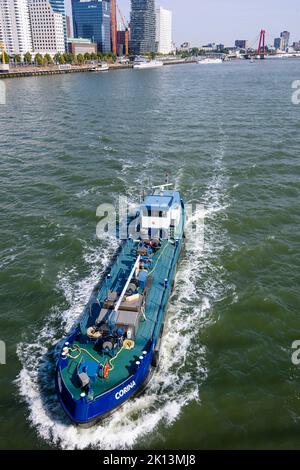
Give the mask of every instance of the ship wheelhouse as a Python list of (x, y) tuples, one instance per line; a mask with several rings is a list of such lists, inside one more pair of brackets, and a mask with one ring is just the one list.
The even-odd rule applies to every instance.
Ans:
[(182, 218), (182, 206), (179, 193), (172, 191), (156, 191), (151, 195), (147, 196), (142, 204), (140, 212), (141, 216), (141, 234), (142, 238), (160, 238), (164, 239), (175, 238), (180, 238), (181, 234)]

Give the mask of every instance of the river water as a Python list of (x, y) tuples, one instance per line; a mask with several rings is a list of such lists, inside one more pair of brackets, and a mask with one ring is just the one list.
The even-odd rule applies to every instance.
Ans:
[[(299, 200), (300, 152), (300, 108), (291, 103), (292, 81), (300, 78), (298, 60), (246, 62), (210, 66), (182, 65), (143, 71), (126, 70), (97, 74), (90, 73), (6, 80), (7, 104), (0, 107), (0, 279), (0, 338), (7, 346), (7, 364), (0, 366), (0, 448), (20, 449), (59, 448), (157, 448), (161, 449), (262, 448), (300, 448), (300, 366), (291, 364), (292, 342), (300, 338), (299, 324), (300, 218)], [(143, 188), (162, 181), (168, 170), (186, 202), (200, 205), (188, 223), (198, 223), (205, 216), (204, 247), (197, 238), (180, 262), (175, 291), (170, 302), (166, 332), (163, 343), (161, 367), (144, 395), (131, 402), (103, 423), (88, 430), (77, 429), (68, 422), (56, 400), (53, 381), (56, 356), (53, 347), (78, 319), (94, 285), (114, 254), (117, 244), (112, 238), (101, 241), (96, 239), (96, 207), (102, 203), (115, 203), (119, 194), (136, 203)]]

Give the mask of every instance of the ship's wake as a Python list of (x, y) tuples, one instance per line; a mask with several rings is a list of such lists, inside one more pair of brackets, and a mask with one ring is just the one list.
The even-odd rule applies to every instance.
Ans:
[[(223, 166), (224, 140), (223, 138), (213, 158), (213, 173), (200, 200), (204, 206), (205, 214), (205, 245), (197, 238), (190, 243), (179, 264), (175, 290), (171, 298), (167, 316), (165, 332), (162, 343), (160, 367), (143, 394), (131, 401), (100, 424), (96, 425), (89, 429), (82, 429), (71, 424), (64, 414), (57, 400), (54, 387), (54, 372), (59, 346), (55, 347), (79, 317), (88, 298), (101, 273), (107, 267), (116, 247), (110, 241), (100, 250), (85, 250), (84, 261), (90, 265), (90, 275), (81, 280), (76, 277), (76, 272), (61, 273), (58, 279), (58, 288), (64, 293), (68, 308), (61, 310), (57, 308), (52, 310), (42, 329), (37, 328), (33, 333), (34, 340), (23, 341), (18, 347), (18, 355), (22, 365), (22, 369), (17, 379), (17, 384), (20, 394), (29, 407), (29, 420), (40, 436), (50, 444), (66, 449), (96, 448), (101, 449), (120, 449), (131, 448), (136, 445), (150, 447), (161, 427), (168, 426), (176, 420), (186, 405), (193, 400), (200, 402), (201, 397), (200, 388), (207, 375), (206, 352), (201, 343), (201, 330), (213, 321), (212, 306), (231, 289), (224, 280), (224, 273), (220, 263), (220, 255), (228, 242), (226, 234), (220, 222), (226, 211), (227, 202), (227, 177)], [(186, 201), (195, 199), (199, 189), (195, 183), (185, 195)], [(194, 224), (203, 219), (203, 208), (196, 211), (187, 223)]]

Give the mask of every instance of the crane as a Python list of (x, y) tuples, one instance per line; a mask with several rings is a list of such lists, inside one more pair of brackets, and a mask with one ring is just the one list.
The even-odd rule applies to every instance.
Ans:
[(5, 46), (3, 42), (0, 42), (0, 48), (2, 51), (2, 64), (4, 65), (6, 64), (5, 53)]
[(113, 54), (117, 54), (117, 28), (116, 9), (116, 0), (111, 0), (111, 40), (112, 50)]
[(125, 29), (125, 55), (127, 56), (129, 53), (129, 32), (128, 23), (126, 23), (126, 22), (119, 6), (118, 4), (117, 6), (120, 17)]
[(5, 49), (5, 43), (0, 41), (0, 58), (1, 56), (2, 63), (0, 63), (0, 73), (4, 72), (8, 72), (9, 70), (9, 63), (7, 63)]

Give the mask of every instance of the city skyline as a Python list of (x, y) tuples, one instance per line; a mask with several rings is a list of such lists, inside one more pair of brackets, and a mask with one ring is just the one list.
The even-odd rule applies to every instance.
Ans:
[[(261, 27), (267, 30), (267, 44), (273, 44), (274, 38), (278, 37), (283, 30), (291, 31), (291, 42), (300, 40), (300, 2), (296, 0), (291, 0), (288, 9), (282, 8), (282, 3), (278, 1), (266, 0), (262, 4), (261, 0), (252, 0), (251, 4), (242, 4), (237, 0), (227, 0), (225, 5), (224, 0), (211, 0), (202, 4), (197, 0), (187, 0), (184, 5), (189, 4), (189, 8), (182, 8), (182, 0), (156, 0), (156, 7), (161, 6), (173, 12), (173, 36), (175, 43), (179, 45), (186, 40), (195, 46), (200, 46), (210, 42), (223, 43), (227, 45), (234, 45), (236, 39), (245, 39), (249, 41), (250, 45), (257, 40)], [(118, 4), (127, 20), (130, 18), (130, 0), (118, 0)], [(65, 0), (68, 15), (71, 11), (70, 6), (71, 0)]]
[[(62, 53), (68, 49), (66, 21), (65, 13), (69, 14), (68, 25), (72, 16), (73, 28), (69, 35), (74, 37), (87, 39), (97, 44), (98, 52), (109, 53), (112, 49), (114, 54), (128, 52), (128, 30), (118, 49), (116, 44), (117, 34), (113, 43), (112, 24), (122, 29), (126, 27), (127, 22), (131, 21), (131, 31), (129, 45), (129, 52), (133, 54), (140, 54), (149, 52), (167, 54), (175, 50), (173, 40), (178, 48), (185, 51), (194, 47), (221, 51), (234, 46), (238, 49), (257, 49), (259, 32), (263, 33), (263, 44), (274, 47), (279, 51), (288, 52), (289, 46), (293, 46), (295, 51), (300, 51), (300, 33), (289, 26), (272, 31), (268, 30), (265, 38), (265, 25), (261, 31), (261, 24), (255, 32), (254, 38), (243, 31), (239, 34), (232, 30), (232, 40), (221, 39), (221, 32), (217, 29), (217, 36), (213, 36), (213, 31), (209, 29), (210, 39), (194, 42), (190, 37), (195, 33), (190, 26), (189, 35), (178, 42), (176, 27), (178, 16), (173, 9), (166, 9), (165, 5), (171, 0), (164, 0), (162, 6), (160, 0), (117, 0), (120, 8), (118, 26), (116, 22), (116, 0), (20, 0), (16, 3), (12, 0), (1, 0), (0, 37), (7, 45), (7, 51), (12, 56), (16, 54), (24, 55), (24, 51), (28, 52), (49, 53), (53, 56), (58, 52)], [(228, 5), (234, 6), (237, 0), (227, 0), (226, 12), (230, 11), (231, 21), (236, 25), (235, 29), (241, 29), (239, 21), (232, 21), (238, 16), (245, 12), (249, 8), (229, 9)], [(186, 11), (180, 17), (184, 25), (186, 15), (198, 19), (196, 11), (190, 10)], [(218, 15), (213, 16), (217, 26), (221, 13), (218, 9)], [(225, 16), (221, 19), (224, 27), (228, 28), (228, 23)], [(262, 13), (261, 11), (254, 17), (256, 22)], [(247, 20), (249, 24), (252, 17), (249, 13)], [(281, 18), (279, 26), (286, 25)], [(211, 0), (215, 5), (221, 0)], [(211, 3), (202, 12), (211, 8)], [(250, 11), (257, 0), (253, 0)], [(118, 36), (121, 41), (122, 30)], [(172, 0), (174, 6), (178, 0)], [(195, 0), (189, 0), (190, 6)], [(126, 20), (126, 12), (129, 16)], [(113, 21), (110, 17), (112, 11), (112, 15)]]

